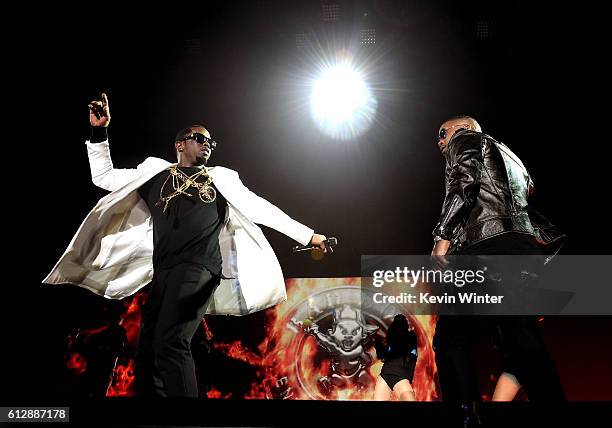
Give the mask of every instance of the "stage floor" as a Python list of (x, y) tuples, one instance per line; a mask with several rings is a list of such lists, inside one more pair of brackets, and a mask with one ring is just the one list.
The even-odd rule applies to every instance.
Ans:
[[(150, 427), (189, 426), (226, 427), (286, 427), (303, 426), (316, 427), (381, 426), (459, 427), (464, 426), (465, 409), (459, 404), (436, 402), (358, 402), (255, 400), (195, 399), (171, 399), (145, 400), (134, 398), (110, 398), (102, 400), (72, 402), (36, 403), (41, 406), (69, 406), (70, 422), (60, 426)], [(483, 426), (501, 427), (540, 426), (607, 426), (612, 415), (612, 406), (610, 402), (570, 402), (562, 404), (549, 403), (539, 404), (525, 402), (509, 403), (487, 403), (478, 403), (477, 413)], [(34, 407), (33, 403), (28, 403), (27, 407)]]

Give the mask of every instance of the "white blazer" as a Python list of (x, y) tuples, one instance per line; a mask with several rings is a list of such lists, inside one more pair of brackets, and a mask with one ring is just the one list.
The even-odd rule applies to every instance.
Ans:
[[(120, 299), (131, 295), (150, 282), (153, 276), (153, 227), (149, 209), (136, 190), (157, 174), (173, 165), (162, 159), (149, 157), (134, 169), (113, 169), (108, 142), (94, 144), (86, 141), (93, 183), (112, 192), (100, 200), (86, 217), (61, 258), (42, 282), (48, 284), (69, 283), (83, 287), (95, 293), (111, 299)], [(229, 279), (223, 279), (209, 301), (207, 314), (243, 315), (267, 308), (286, 300), (284, 280), (278, 260), (261, 230), (255, 223), (266, 225), (305, 245), (309, 243), (314, 231), (294, 220), (278, 208), (246, 188), (235, 171), (217, 166), (208, 169), (215, 185), (228, 202), (226, 218), (219, 235), (219, 241), (223, 262), (223, 275)]]

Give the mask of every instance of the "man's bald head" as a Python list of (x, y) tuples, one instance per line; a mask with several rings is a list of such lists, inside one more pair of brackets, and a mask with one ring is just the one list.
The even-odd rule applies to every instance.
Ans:
[(446, 154), (448, 144), (456, 132), (460, 130), (471, 130), (477, 132), (482, 132), (481, 127), (475, 119), (466, 115), (462, 115), (453, 117), (445, 121), (440, 127), (438, 137), (438, 147), (443, 154)]

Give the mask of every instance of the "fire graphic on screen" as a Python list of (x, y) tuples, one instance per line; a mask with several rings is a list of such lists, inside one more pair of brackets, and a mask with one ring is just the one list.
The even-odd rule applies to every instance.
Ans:
[[(374, 313), (374, 308), (361, 308), (360, 278), (335, 278), (331, 279), (295, 279), (287, 281), (288, 301), (273, 312), (269, 320), (270, 329), (266, 339), (259, 347), (264, 358), (263, 365), (266, 371), (266, 383), (268, 387), (268, 398), (295, 399), (363, 400), (372, 399), (375, 380), (383, 364), (375, 358), (373, 339), (374, 334), (384, 334), (396, 311), (385, 314)], [(406, 314), (417, 332), (419, 344), (419, 358), (413, 382), (419, 400), (435, 400), (438, 396), (436, 391), (434, 354), (429, 344), (435, 328), (435, 318)], [(347, 318), (334, 319), (339, 315), (362, 320), (361, 324), (349, 321), (347, 325), (354, 325), (357, 331), (353, 342), (334, 344), (333, 327), (340, 328)]]
[[(228, 358), (246, 363), (254, 370), (256, 377), (239, 397), (212, 385), (200, 386), (209, 398), (338, 400), (367, 400), (373, 398), (374, 384), (383, 363), (376, 358), (373, 341), (377, 335), (383, 336), (395, 313), (405, 313), (418, 336), (418, 358), (413, 383), (418, 401), (429, 401), (438, 399), (434, 353), (430, 345), (435, 328), (435, 316), (413, 316), (400, 307), (386, 308), (386, 313), (375, 307), (362, 307), (360, 278), (325, 278), (321, 279), (291, 279), (286, 281), (288, 301), (266, 311), (264, 324), (265, 336), (254, 350), (247, 348), (241, 340), (226, 342), (215, 340), (211, 342), (215, 352), (222, 353)], [(141, 309), (146, 300), (146, 293), (140, 292), (126, 302), (117, 326), (123, 335), (122, 345), (114, 356), (112, 372), (108, 374), (107, 396), (134, 396), (134, 356), (137, 344)], [(96, 329), (79, 330), (77, 334), (69, 336), (66, 364), (75, 376), (82, 376), (88, 369), (87, 359), (76, 351), (75, 343), (86, 342), (112, 328), (104, 326)], [(202, 325), (205, 337), (209, 340), (216, 335), (204, 319)]]

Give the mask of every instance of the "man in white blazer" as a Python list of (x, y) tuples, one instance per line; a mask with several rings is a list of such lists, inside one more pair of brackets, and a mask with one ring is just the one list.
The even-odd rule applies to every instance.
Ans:
[(235, 171), (220, 166), (205, 167), (214, 145), (209, 133), (202, 125), (194, 125), (180, 131), (175, 140), (178, 162), (173, 164), (162, 159), (149, 157), (134, 169), (115, 169), (111, 161), (107, 131), (111, 119), (107, 96), (102, 94), (102, 101), (92, 101), (89, 106), (93, 137), (86, 142), (93, 183), (111, 192), (100, 200), (85, 219), (63, 255), (43, 282), (49, 284), (71, 283), (111, 299), (120, 299), (130, 295), (151, 282), (148, 298), (143, 310), (136, 364), (136, 379), (139, 394), (148, 395), (197, 397), (198, 393), (190, 347), (191, 340), (204, 314), (244, 315), (267, 308), (286, 300), (283, 275), (276, 256), (257, 223), (270, 227), (305, 245), (309, 244), (325, 250), (325, 237), (294, 220), (275, 206), (246, 188)]

